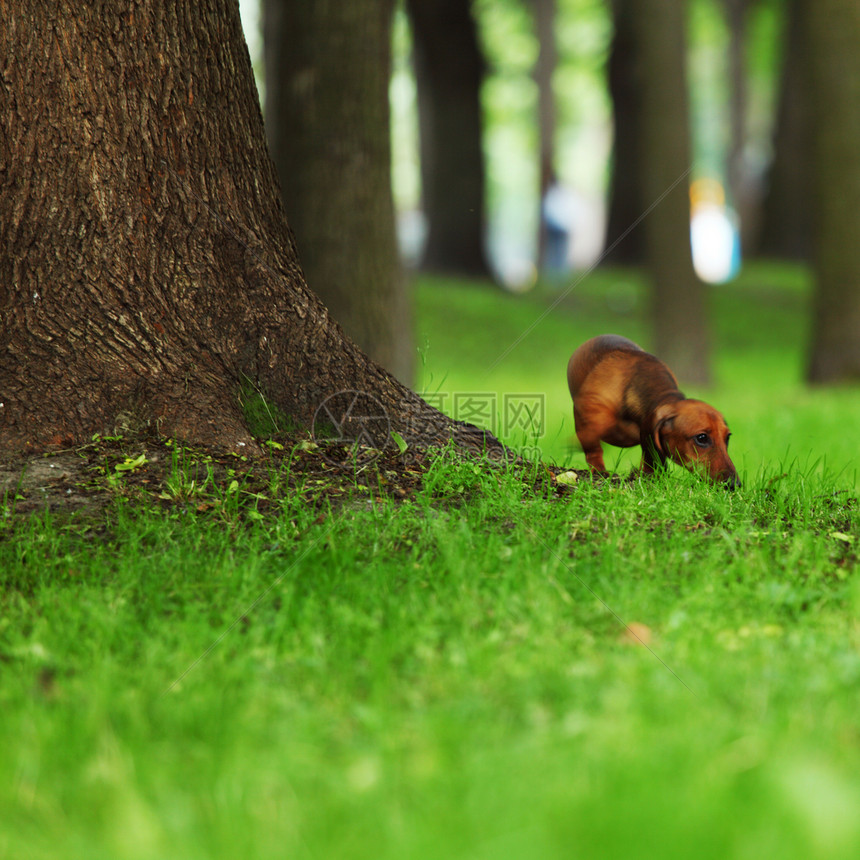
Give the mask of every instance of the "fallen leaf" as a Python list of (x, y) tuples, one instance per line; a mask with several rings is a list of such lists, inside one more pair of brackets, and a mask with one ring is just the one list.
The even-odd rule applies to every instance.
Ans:
[(627, 644), (643, 646), (649, 645), (652, 639), (652, 631), (647, 625), (637, 622), (630, 622), (625, 628), (621, 635), (621, 640)]

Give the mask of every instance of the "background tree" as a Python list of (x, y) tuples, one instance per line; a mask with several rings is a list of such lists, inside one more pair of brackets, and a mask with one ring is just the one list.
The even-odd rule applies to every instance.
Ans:
[(746, 246), (754, 218), (755, 200), (748, 173), (746, 152), (748, 143), (747, 124), (748, 94), (747, 56), (748, 42), (748, 18), (754, 0), (721, 0), (728, 30), (729, 142), (726, 163), (728, 198), (739, 217), (742, 240), (742, 245)]
[(652, 282), (655, 330), (655, 352), (669, 364), (683, 383), (708, 383), (709, 374), (705, 292), (693, 269), (690, 238), (689, 172), (692, 164), (686, 71), (685, 4), (682, 0), (632, 0), (637, 49), (642, 70), (640, 166), (643, 192), (642, 211), (650, 211), (643, 223), (648, 269)]
[(860, 6), (853, 0), (802, 0), (811, 64), (815, 236), (814, 263), (816, 286), (812, 345), (808, 373), (810, 382), (825, 383), (860, 379), (860, 255), (856, 250), (860, 234), (860, 51)]
[(182, 0), (166, 6), (157, 0), (140, 0), (131, 10), (124, 0), (75, 6), (75, 14), (38, 0), (21, 0), (0, 19), (2, 98), (0, 148), (0, 347), (0, 450), (76, 444), (115, 429), (147, 426), (197, 444), (230, 447), (254, 445), (239, 404), (239, 389), (250, 382), (295, 421), (307, 427), (324, 398), (348, 388), (372, 393), (406, 442), (452, 436), (466, 444), (489, 437), (447, 419), (398, 382), (349, 341), (305, 283), (280, 200), (275, 170), (268, 153), (260, 110), (236, 0)]
[(389, 96), (392, 0), (351, 0), (347, 3), (265, 0), (263, 21), (266, 92), (266, 126), (270, 149), (280, 177), (282, 194), (297, 240), (306, 279), (355, 343), (406, 383), (412, 378), (413, 351), (410, 303), (399, 259), (391, 184)]
[(812, 251), (811, 115), (809, 80), (810, 68), (809, 46), (803, 21), (801, 0), (786, 0), (784, 13), (782, 58), (777, 113), (773, 136), (773, 155), (768, 171), (759, 232), (754, 249), (757, 254), (787, 259), (810, 259)]
[[(557, 112), (553, 80), (558, 61), (558, 51), (555, 40), (556, 0), (531, 0), (539, 51), (534, 73), (538, 94), (539, 166), (539, 203), (543, 202), (550, 187), (557, 180), (555, 144), (557, 125)], [(538, 250), (537, 266), (540, 271), (543, 267), (547, 242), (546, 223), (543, 217), (539, 217)]]
[(642, 71), (637, 57), (634, 21), (635, 10), (632, 0), (611, 0), (613, 31), (607, 66), (607, 85), (611, 102), (614, 135), (610, 159), (610, 173), (605, 263), (635, 265), (645, 262), (644, 229), (631, 229), (643, 213), (642, 204), (645, 197), (642, 187), (641, 173), (642, 161), (640, 152), (641, 134), (641, 87)]
[(419, 110), (422, 203), (428, 229), (422, 264), (425, 269), (484, 277), (491, 274), (485, 248), (486, 213), (485, 172), (482, 144), (482, 112), (480, 94), (485, 71), (485, 65), (469, 0), (407, 0), (406, 5), (412, 27)]

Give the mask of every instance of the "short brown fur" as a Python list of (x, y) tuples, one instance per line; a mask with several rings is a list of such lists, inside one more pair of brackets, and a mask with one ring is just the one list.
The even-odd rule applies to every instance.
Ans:
[(713, 480), (723, 482), (732, 487), (739, 486), (738, 474), (726, 450), (730, 432), (721, 414), (704, 402), (686, 398), (678, 388), (676, 377), (665, 364), (628, 339), (615, 335), (601, 335), (586, 342), (574, 352), (568, 364), (567, 379), (573, 401), (576, 433), (590, 467), (599, 473), (606, 474), (601, 442), (621, 447), (641, 445), (643, 453), (642, 470), (647, 474), (670, 459), (691, 470), (701, 469)]

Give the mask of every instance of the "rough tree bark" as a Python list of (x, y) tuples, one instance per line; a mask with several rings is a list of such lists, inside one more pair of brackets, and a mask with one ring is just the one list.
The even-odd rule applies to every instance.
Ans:
[(811, 64), (814, 187), (814, 266), (816, 281), (812, 345), (808, 371), (809, 381), (817, 383), (860, 381), (860, 255), (856, 250), (860, 234), (860, 52), (860, 6), (853, 0), (803, 0)]
[(679, 379), (690, 383), (705, 384), (709, 382), (708, 340), (705, 291), (693, 268), (690, 241), (689, 171), (691, 167), (691, 151), (686, 70), (685, 3), (681, 0), (633, 0), (637, 49), (642, 62), (641, 163), (643, 212), (650, 210), (643, 223), (648, 267), (653, 289), (653, 313), (655, 328), (655, 352), (673, 368)]
[(389, 98), (391, 26), (394, 0), (351, 0), (347, 3), (298, 0), (267, 0), (263, 3), (266, 97), (266, 127), (270, 150), (279, 174), (284, 204), (294, 231), (307, 283), (322, 299), (332, 315), (363, 350), (405, 382), (411, 380), (413, 359), (410, 305), (398, 253), (391, 183)]
[(422, 264), (424, 269), (483, 277), (491, 275), (485, 249), (485, 171), (482, 144), (482, 113), (480, 94), (485, 68), (469, 0), (407, 0), (406, 5), (412, 26), (419, 109), (419, 127), (423, 208), (429, 226)]
[(248, 379), (297, 422), (308, 425), (324, 398), (346, 388), (371, 392), (387, 411), (392, 425), (408, 442), (452, 436), (469, 444), (474, 430), (448, 421), (373, 362), (350, 341), (305, 284), (281, 204), (274, 167), (270, 159), (236, 0), (107, 1), (97, 4), (0, 0), (0, 421), (0, 451), (78, 444), (120, 426), (149, 426), (192, 442), (217, 447), (254, 446), (236, 395)]

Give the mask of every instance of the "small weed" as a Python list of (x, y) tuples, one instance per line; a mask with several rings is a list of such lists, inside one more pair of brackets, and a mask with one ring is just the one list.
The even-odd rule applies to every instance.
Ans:
[(158, 497), (166, 501), (191, 501), (201, 496), (214, 486), (212, 458), (193, 453), (171, 439), (166, 443), (171, 452), (170, 470), (164, 480), (164, 486)]
[(239, 402), (246, 421), (252, 434), (258, 439), (267, 439), (293, 432), (297, 429), (294, 422), (278, 407), (268, 398), (258, 384), (244, 375), (239, 394)]

